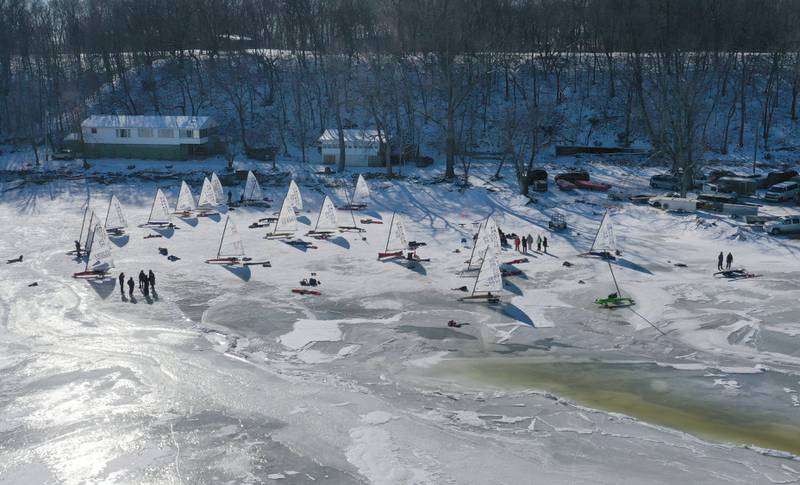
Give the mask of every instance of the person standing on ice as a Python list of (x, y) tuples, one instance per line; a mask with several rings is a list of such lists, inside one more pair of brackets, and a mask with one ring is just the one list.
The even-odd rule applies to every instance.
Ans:
[(143, 294), (146, 296), (144, 297), (149, 297), (149, 281), (146, 276), (145, 276), (143, 280)]
[(718, 256), (718, 270), (723, 270), (723, 264), (724, 256), (722, 251), (721, 251)]
[(542, 244), (544, 253), (547, 254), (548, 244), (548, 240), (546, 236), (543, 239)]
[(76, 256), (80, 257), (81, 253), (81, 246), (80, 241), (76, 240), (75, 239)]
[(128, 282), (127, 281), (129, 297), (132, 301), (133, 297), (134, 285), (134, 281), (132, 277), (129, 277)]
[(520, 237), (515, 235), (514, 240), (514, 247), (515, 251), (519, 252), (520, 248)]
[(531, 250), (532, 252), (533, 243), (533, 239), (531, 235), (529, 233), (527, 236), (527, 245), (530, 251)]
[(733, 261), (733, 257), (731, 252), (729, 252), (726, 259), (726, 270), (730, 270)]
[(527, 250), (528, 246), (527, 239), (525, 236), (522, 236), (521, 240), (522, 244), (522, 252), (525, 254), (527, 254)]
[(149, 285), (154, 293), (155, 291), (155, 275), (153, 271), (149, 269), (148, 275), (148, 279)]
[(537, 235), (537, 252), (541, 252), (542, 239), (541, 235)]
[(138, 285), (140, 290), (142, 290), (144, 286), (144, 284), (147, 280), (147, 278), (143, 270), (140, 270), (140, 272), (138, 278)]
[(120, 290), (121, 296), (125, 297), (124, 296), (125, 276), (123, 272), (121, 272), (118, 278), (120, 287)]

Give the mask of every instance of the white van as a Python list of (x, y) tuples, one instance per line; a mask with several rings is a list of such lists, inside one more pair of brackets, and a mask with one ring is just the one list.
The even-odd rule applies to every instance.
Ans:
[(783, 216), (776, 220), (765, 223), (764, 228), (765, 232), (774, 235), (789, 233), (795, 233), (800, 232), (800, 216), (796, 215), (791, 216)]
[(766, 193), (765, 200), (774, 202), (778, 202), (795, 199), (800, 192), (800, 184), (792, 181), (785, 181), (771, 186)]

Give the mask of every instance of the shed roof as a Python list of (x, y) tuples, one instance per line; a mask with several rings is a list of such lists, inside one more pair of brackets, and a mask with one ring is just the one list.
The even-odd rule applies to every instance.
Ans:
[[(378, 130), (372, 129), (345, 129), (343, 132), (345, 143), (362, 142), (369, 142), (382, 141), (382, 138), (379, 134)], [(317, 141), (320, 143), (339, 143), (339, 131), (336, 129), (326, 129)]]
[(212, 117), (206, 116), (168, 116), (124, 115), (92, 115), (82, 122), (82, 127), (101, 128), (156, 128), (201, 129), (216, 125)]

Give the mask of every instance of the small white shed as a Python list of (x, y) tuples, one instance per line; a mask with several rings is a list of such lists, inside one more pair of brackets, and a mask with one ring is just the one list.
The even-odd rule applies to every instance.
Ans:
[[(381, 155), (384, 141), (376, 129), (345, 129), (343, 131), (345, 146), (345, 165), (350, 166), (384, 166), (384, 161)], [(340, 150), (339, 130), (334, 129), (327, 129), (317, 140), (320, 150), (323, 164), (335, 165), (339, 162)]]

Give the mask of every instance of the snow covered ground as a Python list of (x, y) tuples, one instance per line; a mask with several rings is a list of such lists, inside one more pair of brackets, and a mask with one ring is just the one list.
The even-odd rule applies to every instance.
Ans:
[[(514, 194), (512, 176), (490, 183), (491, 166), (474, 168), (473, 186), (463, 191), (420, 173), (396, 180), (370, 179), (374, 203), (359, 216), (387, 220), (394, 209), (404, 218), (409, 239), (428, 243), (418, 251), (430, 263), (379, 262), (387, 224), (366, 225), (366, 234), (345, 233), (305, 251), (264, 237), (267, 229), (247, 229), (249, 224), (278, 210), (290, 175), (264, 170), (259, 177), (267, 195), (275, 201), (271, 209), (241, 208), (227, 212), (242, 232), (247, 255), (271, 260), (272, 266), (231, 270), (202, 262), (216, 255), (223, 218), (175, 219), (178, 228), (159, 238), (142, 238), (153, 231), (135, 226), (146, 221), (157, 186), (175, 203), (182, 177), (198, 192), (203, 165), (138, 162), (136, 174), (123, 175), (127, 162), (109, 166), (95, 166), (89, 179), (65, 176), (35, 183), (12, 176), (2, 181), (0, 254), (9, 259), (24, 254), (24, 263), (3, 265), (0, 296), (0, 483), (710, 483), (792, 483), (800, 478), (800, 313), (797, 302), (800, 242), (743, 229), (739, 221), (712, 215), (678, 215), (608, 199), (605, 194), (550, 191), (533, 204)], [(458, 303), (455, 288), (473, 282), (455, 274), (463, 268), (475, 223), (491, 213), (504, 231), (548, 235), (551, 254), (531, 253), (521, 275), (505, 279), (504, 303), (497, 307)], [(140, 269), (156, 271), (158, 293), (152, 298), (121, 299), (116, 281), (95, 284), (70, 278), (83, 264), (67, 254), (79, 232), (86, 202), (103, 215), (111, 192), (120, 197), (131, 228), (114, 246), (115, 269), (135, 278)], [(606, 262), (582, 257), (606, 208), (610, 208), (623, 256), (612, 266), (623, 290), (638, 301), (633, 309), (597, 309), (592, 300), (613, 290)], [(291, 164), (309, 211), (299, 215), (301, 233), (313, 223), (325, 193), (338, 204), (346, 202), (340, 181)], [(595, 163), (593, 177), (623, 184), (631, 194), (643, 190), (651, 170)], [(733, 252), (735, 266), (744, 266), (761, 277), (733, 282), (712, 277), (718, 251)], [(289, 291), (314, 271), (322, 282), (320, 296), (301, 296)], [(567, 216), (568, 231), (549, 234), (546, 221), (556, 210)], [(157, 252), (161, 246), (181, 259), (173, 262)], [(224, 180), (236, 198), (243, 185)], [(459, 328), (446, 327), (449, 319), (470, 324)], [(794, 210), (775, 206), (764, 209), (779, 214)], [(501, 262), (521, 257), (506, 249)]]

